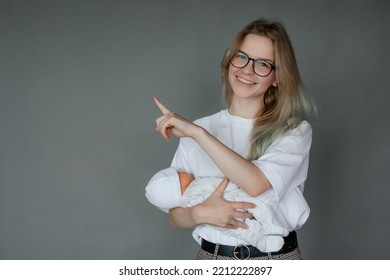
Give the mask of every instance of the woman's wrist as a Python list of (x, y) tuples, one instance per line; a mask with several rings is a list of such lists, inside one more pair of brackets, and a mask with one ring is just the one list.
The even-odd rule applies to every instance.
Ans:
[(172, 226), (178, 229), (190, 229), (194, 228), (199, 225), (201, 220), (198, 207), (196, 206), (192, 206), (194, 207), (184, 208), (178, 207), (170, 210), (168, 216), (169, 221)]
[(207, 132), (203, 127), (196, 125), (193, 132), (191, 136), (191, 138), (197, 142), (199, 142), (199, 140), (207, 134)]
[(198, 226), (199, 225), (204, 224), (206, 223), (205, 216), (203, 213), (203, 208), (202, 204), (200, 204), (193, 206), (191, 209), (191, 213), (192, 219), (194, 223), (194, 227)]

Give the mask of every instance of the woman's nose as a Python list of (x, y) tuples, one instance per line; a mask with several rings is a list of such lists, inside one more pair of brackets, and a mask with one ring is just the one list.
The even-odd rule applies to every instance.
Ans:
[(250, 60), (247, 65), (243, 68), (241, 69), (247, 74), (253, 75), (254, 74), (253, 63), (255, 63), (251, 60)]

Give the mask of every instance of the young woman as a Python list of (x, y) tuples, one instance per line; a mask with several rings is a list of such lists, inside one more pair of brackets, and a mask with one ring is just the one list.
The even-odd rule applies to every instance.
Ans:
[[(303, 195), (304, 184), (307, 175), (312, 134), (310, 122), (316, 113), (315, 104), (303, 89), (293, 49), (288, 35), (282, 23), (260, 19), (249, 24), (241, 30), (226, 51), (222, 61), (222, 79), (227, 108), (213, 115), (191, 122), (171, 111), (155, 97), (155, 102), (163, 114), (156, 121), (156, 130), (168, 141), (172, 135), (181, 138), (171, 166), (179, 172), (189, 172), (193, 177), (210, 176), (226, 178), (205, 202), (189, 208), (174, 208), (169, 210), (169, 221), (175, 228), (194, 228), (193, 235), (195, 239), (201, 246), (196, 259), (302, 259), (298, 244), (295, 230), (300, 228), (307, 220), (310, 210)], [(246, 228), (245, 219), (254, 217), (248, 212), (242, 210), (257, 207), (252, 202), (228, 202), (222, 197), (229, 179), (253, 197), (260, 197), (265, 204), (271, 206), (280, 224), (287, 228), (290, 233), (284, 240), (284, 245), (280, 251), (266, 253), (246, 244), (237, 238), (225, 235), (215, 228), (220, 227), (233, 229)], [(181, 188), (159, 177), (152, 180), (154, 185), (160, 184), (161, 188)]]

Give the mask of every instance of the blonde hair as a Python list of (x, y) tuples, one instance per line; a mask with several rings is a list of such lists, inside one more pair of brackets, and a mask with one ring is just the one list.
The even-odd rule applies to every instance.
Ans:
[(248, 158), (252, 160), (261, 156), (274, 140), (288, 131), (296, 127), (304, 120), (311, 122), (316, 116), (316, 107), (314, 102), (304, 89), (298, 68), (293, 48), (287, 32), (281, 23), (276, 21), (268, 21), (264, 19), (260, 19), (252, 22), (245, 27), (239, 32), (226, 51), (221, 63), (223, 89), (226, 103), (229, 108), (234, 94), (228, 80), (228, 74), (230, 62), (234, 54), (238, 49), (247, 35), (251, 34), (268, 37), (273, 41), (275, 50), (276, 79), (278, 82), (277, 88), (271, 85), (264, 95), (264, 109), (258, 112), (255, 118), (251, 136), (251, 144)]

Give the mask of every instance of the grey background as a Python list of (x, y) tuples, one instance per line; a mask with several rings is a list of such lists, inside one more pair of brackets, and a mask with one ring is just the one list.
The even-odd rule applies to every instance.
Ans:
[(166, 215), (148, 203), (144, 196), (144, 187), (155, 172), (169, 165), (178, 141), (164, 142), (154, 130), (154, 120), (159, 114), (152, 101), (154, 95), (159, 96), (170, 108), (192, 120), (222, 110), (219, 64), (225, 49), (236, 33), (248, 22), (259, 17), (279, 19), (285, 24), (292, 38), (303, 79), (317, 102), (320, 114), (315, 126), (309, 175), (305, 193), (312, 210), (308, 223), (297, 233), (305, 259), (389, 259), (390, 214), (389, 199), (390, 134), (389, 119), (390, 84), (389, 71), (390, 23), (388, 19), (389, 4), (385, 1), (108, 1), (8, 1), (0, 0), (0, 259), (194, 259), (197, 247), (189, 231), (172, 229), (167, 221)]

